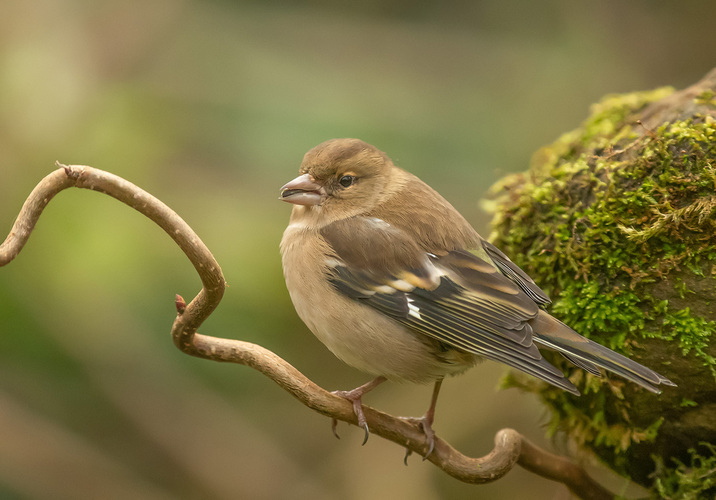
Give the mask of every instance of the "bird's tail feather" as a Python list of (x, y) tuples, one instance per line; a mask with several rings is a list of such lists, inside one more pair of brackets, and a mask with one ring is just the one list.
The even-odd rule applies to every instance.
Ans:
[[(571, 355), (561, 351), (562, 356), (573, 364), (586, 371), (601, 378), (602, 374), (598, 366), (592, 363)], [(539, 338), (535, 337), (536, 342), (540, 342)]]
[(656, 386), (661, 385), (676, 386), (673, 382), (654, 371), (638, 363), (580, 335), (563, 323), (541, 310), (537, 317), (530, 321), (535, 333), (534, 338), (535, 342), (559, 352), (576, 365), (594, 374), (599, 371), (597, 366), (619, 375), (657, 394), (661, 392)]

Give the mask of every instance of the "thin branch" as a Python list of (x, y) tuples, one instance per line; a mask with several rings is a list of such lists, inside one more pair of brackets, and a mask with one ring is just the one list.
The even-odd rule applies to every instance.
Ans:
[[(324, 415), (357, 425), (350, 402), (321, 388), (276, 354), (256, 344), (208, 336), (197, 333), (198, 328), (217, 306), (223, 296), (225, 281), (220, 267), (208, 249), (191, 228), (172, 210), (156, 198), (129, 182), (115, 175), (88, 166), (61, 166), (40, 182), (27, 199), (5, 242), (0, 247), (0, 266), (6, 265), (16, 257), (27, 241), (44, 208), (55, 195), (66, 188), (75, 187), (98, 191), (111, 196), (137, 210), (159, 225), (179, 246), (193, 264), (201, 279), (203, 288), (188, 305), (178, 295), (176, 303), (178, 313), (172, 328), (174, 344), (185, 353), (210, 360), (242, 364), (257, 369), (310, 408)], [(565, 484), (571, 492), (584, 499), (595, 500), (614, 499), (613, 495), (589, 477), (583, 469), (566, 458), (554, 455), (534, 445), (513, 429), (502, 429), (496, 434), (494, 449), (484, 457), (473, 458), (463, 455), (446, 442), (436, 437), (435, 448), (427, 459), (450, 475), (462, 481), (475, 484), (492, 482), (502, 477), (517, 464), (538, 475)], [(365, 416), (371, 432), (424, 456), (427, 450), (425, 437), (418, 425), (364, 406)]]

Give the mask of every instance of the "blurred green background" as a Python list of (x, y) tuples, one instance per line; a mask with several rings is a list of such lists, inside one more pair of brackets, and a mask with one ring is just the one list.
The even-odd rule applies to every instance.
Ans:
[[(489, 218), (478, 206), (488, 187), (505, 173), (525, 170), (533, 151), (580, 123), (590, 104), (606, 93), (694, 83), (716, 63), (716, 3), (709, 1), (452, 1), (196, 1), (12, 0), (3, 3), (0, 27), (0, 228), (7, 233), (28, 192), (59, 162), (91, 165), (123, 176), (166, 202), (193, 226), (220, 261), (230, 286), (222, 304), (201, 330), (205, 334), (253, 341), (273, 350), (327, 389), (350, 389), (368, 378), (341, 363), (319, 344), (297, 318), (284, 287), (278, 245), (291, 208), (277, 200), (279, 186), (294, 177), (304, 152), (332, 137), (358, 137), (374, 144), (439, 190), (485, 235)], [(516, 498), (567, 498), (560, 486), (518, 469), (491, 486), (461, 485), (416, 456), (404, 467), (402, 448), (374, 437), (361, 448), (362, 431), (342, 423), (340, 442), (331, 435), (329, 420), (306, 409), (266, 378), (247, 368), (191, 358), (174, 349), (169, 336), (176, 292), (191, 299), (201, 286), (191, 266), (171, 240), (149, 221), (109, 197), (75, 189), (61, 193), (47, 208), (25, 250), (0, 274), (0, 499), (221, 499)], [(568, 451), (561, 442), (549, 443), (543, 437), (544, 412), (532, 396), (495, 389), (504, 368), (489, 362), (444, 385), (435, 425), (438, 434), (469, 455), (488, 453), (495, 431), (507, 425), (560, 452)], [(367, 396), (366, 403), (399, 415), (423, 415), (431, 387), (388, 385)], [(603, 480), (620, 492), (625, 483), (609, 476)]]

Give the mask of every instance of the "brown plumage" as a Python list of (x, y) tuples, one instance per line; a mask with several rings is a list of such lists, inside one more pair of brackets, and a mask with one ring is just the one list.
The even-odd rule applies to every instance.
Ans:
[(281, 199), (295, 205), (281, 244), (284, 272), (288, 289), (297, 312), (309, 328), (339, 359), (377, 378), (372, 384), (341, 394), (353, 401), (359, 423), (367, 430), (360, 406), (360, 397), (385, 379), (420, 383), (436, 382), (432, 405), (421, 422), (432, 451), (434, 403), (443, 377), (463, 372), (482, 358), (497, 360), (578, 395), (575, 386), (541, 356), (538, 346), (556, 350), (583, 369), (598, 375), (600, 367), (616, 373), (658, 394), (658, 384), (673, 385), (669, 380), (651, 370), (581, 336), (540, 308), (551, 303), (545, 293), (501, 251), (483, 239), (441, 195), (415, 176), (395, 166), (385, 153), (358, 139), (334, 139), (318, 145), (305, 155), (298, 177), (281, 188)]

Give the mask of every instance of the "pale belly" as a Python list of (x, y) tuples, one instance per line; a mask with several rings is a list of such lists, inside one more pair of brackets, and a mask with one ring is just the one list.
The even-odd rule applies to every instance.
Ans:
[[(302, 228), (288, 226), (281, 245), (284, 273), (290, 295), (298, 315), (319, 340), (324, 344), (339, 358), (351, 366), (374, 376), (382, 375), (391, 380), (427, 383), (451, 374), (460, 373), (476, 363), (478, 357), (465, 352), (445, 348), (432, 339), (411, 331), (396, 321), (368, 306), (341, 294), (326, 280), (323, 259), (307, 259), (309, 255), (324, 255), (327, 250), (326, 244), (318, 238), (309, 238)], [(286, 235), (293, 232), (290, 245), (286, 243)]]

